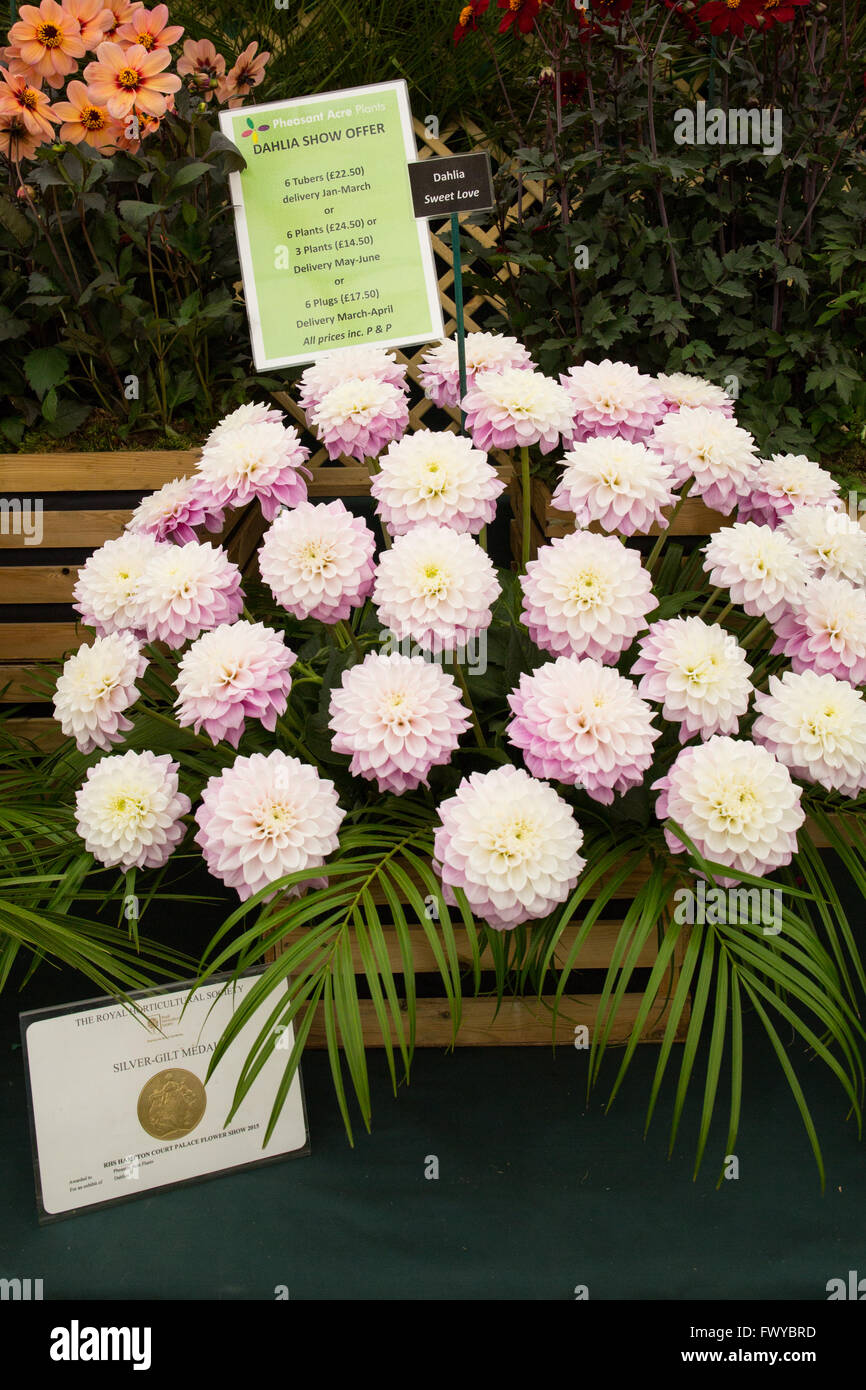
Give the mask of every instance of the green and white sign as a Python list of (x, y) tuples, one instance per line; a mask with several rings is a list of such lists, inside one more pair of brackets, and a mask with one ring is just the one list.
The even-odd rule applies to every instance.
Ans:
[(395, 347), (434, 340), (445, 335), (428, 224), (415, 219), (407, 164), (417, 158), (406, 82), (396, 81), (270, 104), (220, 111), (221, 129), (246, 157), (247, 169), (229, 176), (255, 366), (262, 369), (308, 362), (327, 351), (364, 343)]

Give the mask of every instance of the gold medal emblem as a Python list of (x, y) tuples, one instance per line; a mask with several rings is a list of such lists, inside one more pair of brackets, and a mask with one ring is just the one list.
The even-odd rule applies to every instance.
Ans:
[(139, 1095), (137, 1109), (139, 1123), (148, 1134), (159, 1140), (179, 1139), (190, 1133), (200, 1122), (206, 1109), (206, 1094), (204, 1086), (197, 1076), (187, 1070), (179, 1068), (168, 1068), (158, 1072), (146, 1082)]

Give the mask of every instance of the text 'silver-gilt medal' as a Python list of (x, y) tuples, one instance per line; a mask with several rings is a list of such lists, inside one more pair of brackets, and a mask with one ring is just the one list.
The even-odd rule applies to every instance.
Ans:
[(142, 1128), (151, 1136), (160, 1140), (179, 1139), (191, 1132), (201, 1121), (206, 1109), (206, 1091), (200, 1079), (189, 1071), (181, 1068), (168, 1068), (158, 1072), (147, 1081), (140, 1093), (137, 1105), (137, 1115)]

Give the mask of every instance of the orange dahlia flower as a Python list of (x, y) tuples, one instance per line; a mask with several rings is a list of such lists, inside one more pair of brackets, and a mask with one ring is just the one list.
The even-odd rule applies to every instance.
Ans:
[(14, 162), (24, 159), (33, 159), (39, 146), (42, 142), (40, 138), (27, 130), (20, 113), (0, 116), (0, 151)]
[(122, 43), (139, 44), (149, 52), (157, 48), (168, 48), (180, 39), (184, 31), (183, 26), (167, 24), (169, 13), (166, 4), (159, 4), (151, 11), (141, 8), (135, 11), (131, 19), (120, 25), (117, 30), (117, 41)]
[(18, 115), (28, 133), (39, 137), (39, 143), (54, 139), (53, 124), (57, 123), (58, 118), (52, 110), (48, 96), (23, 73), (2, 73), (0, 84), (0, 116)]
[(64, 0), (64, 8), (79, 21), (81, 39), (88, 52), (94, 52), (116, 22), (112, 10), (107, 7), (106, 0)]
[(80, 34), (80, 26), (77, 19), (53, 0), (41, 0), (39, 7), (24, 4), (19, 11), (19, 20), (9, 29), (9, 39), (17, 49), (23, 62), (52, 87), (61, 87), (67, 75), (77, 69), (78, 59), (84, 56), (86, 50)]
[(225, 58), (217, 52), (212, 42), (208, 40), (195, 41), (188, 38), (183, 47), (183, 54), (176, 66), (178, 74), (191, 77), (190, 87), (206, 101), (210, 101), (218, 83), (224, 80), (226, 71)]
[(143, 0), (105, 0), (105, 4), (111, 11), (113, 18), (112, 23), (105, 34), (105, 41), (116, 42), (119, 28), (130, 20), (137, 11), (144, 8)]
[(230, 108), (240, 106), (253, 87), (261, 83), (264, 77), (265, 67), (271, 55), (268, 51), (257, 55), (258, 44), (254, 41), (243, 51), (225, 77), (217, 86), (217, 99), (221, 104), (227, 101)]
[(154, 116), (162, 116), (166, 109), (166, 94), (176, 92), (181, 86), (180, 77), (163, 72), (171, 60), (169, 50), (161, 48), (149, 53), (139, 44), (124, 49), (119, 43), (103, 42), (97, 50), (98, 61), (89, 63), (85, 69), (84, 76), (94, 103), (106, 106), (110, 115), (120, 118), (126, 116), (135, 108)]
[(56, 103), (54, 109), (57, 118), (63, 121), (59, 134), (61, 140), (76, 144), (85, 143), (98, 150), (105, 150), (116, 147), (121, 124), (109, 114), (106, 106), (97, 104), (82, 81), (71, 81), (66, 90), (66, 101)]

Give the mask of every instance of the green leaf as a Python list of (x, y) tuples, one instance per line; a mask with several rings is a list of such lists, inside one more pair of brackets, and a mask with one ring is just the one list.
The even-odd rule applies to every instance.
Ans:
[(57, 348), (40, 348), (32, 351), (24, 358), (23, 367), (27, 380), (41, 400), (51, 388), (55, 387), (65, 380), (68, 369), (68, 357)]

